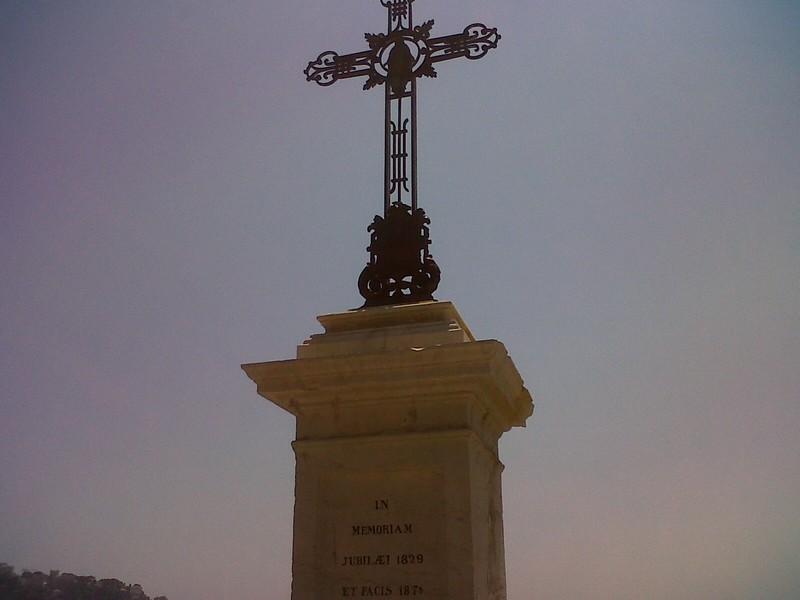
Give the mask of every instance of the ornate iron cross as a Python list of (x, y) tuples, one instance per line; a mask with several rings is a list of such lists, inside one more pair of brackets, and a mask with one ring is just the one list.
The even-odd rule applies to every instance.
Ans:
[(418, 205), (417, 166), (417, 78), (422, 77), (436, 77), (435, 63), (462, 57), (473, 60), (481, 58), (491, 49), (496, 48), (500, 37), (496, 30), (479, 23), (469, 25), (462, 33), (434, 38), (430, 37), (434, 20), (413, 27), (412, 10), (413, 0), (380, 0), (388, 14), (388, 34), (364, 34), (370, 50), (344, 55), (329, 51), (323, 52), (303, 70), (308, 80), (327, 87), (340, 79), (366, 77), (365, 90), (385, 83), (384, 160), (384, 215), (376, 217), (368, 229), (371, 233), (370, 260), (359, 278), (359, 289), (368, 306), (430, 300), (439, 282), (441, 272), (427, 249), (430, 244), (428, 227), (429, 219)]

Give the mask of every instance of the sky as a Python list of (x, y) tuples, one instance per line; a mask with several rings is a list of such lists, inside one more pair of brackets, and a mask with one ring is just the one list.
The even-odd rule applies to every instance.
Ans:
[[(771, 0), (591, 0), (537, 1), (417, 0), (415, 19), (435, 18), (434, 35), (454, 34), (476, 20), (500, 28), (501, 44), (480, 61), (449, 61), (419, 85), (419, 201), (431, 217), (432, 251), (444, 275), (436, 297), (454, 302), (477, 338), (502, 340), (537, 402), (529, 427), (508, 432), (501, 440), (508, 595), (510, 599), (782, 599), (800, 596), (800, 14), (800, 2)], [(293, 358), (296, 344), (321, 329), (314, 316), (359, 307), (356, 278), (366, 260), (367, 226), (382, 205), (382, 94), (349, 79), (325, 89), (305, 81), (301, 70), (323, 50), (364, 50), (364, 32), (382, 32), (386, 18), (378, 0), (209, 1), (3, 0), (0, 14), (0, 563), (118, 578), (174, 600), (283, 600), (289, 597), (293, 487), (293, 417), (258, 396), (239, 364)]]

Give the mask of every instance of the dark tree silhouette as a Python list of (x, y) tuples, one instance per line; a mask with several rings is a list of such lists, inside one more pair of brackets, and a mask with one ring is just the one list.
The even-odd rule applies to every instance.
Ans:
[[(138, 584), (130, 585), (116, 579), (97, 579), (91, 576), (81, 576), (53, 571), (49, 573), (24, 571), (18, 576), (13, 567), (4, 563), (0, 563), (0, 600), (151, 600)], [(152, 600), (168, 600), (163, 596), (158, 596)]]

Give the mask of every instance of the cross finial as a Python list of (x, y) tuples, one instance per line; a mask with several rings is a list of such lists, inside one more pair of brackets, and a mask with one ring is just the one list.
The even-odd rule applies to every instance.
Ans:
[(418, 26), (413, 26), (412, 5), (415, 0), (379, 0), (387, 10), (387, 34), (365, 34), (369, 50), (343, 56), (331, 51), (323, 52), (303, 70), (307, 79), (326, 87), (340, 79), (366, 77), (365, 90), (384, 84), (385, 96), (384, 144), (384, 217), (376, 217), (369, 229), (371, 233), (370, 260), (359, 278), (359, 290), (366, 300), (365, 306), (370, 306), (432, 299), (440, 278), (439, 269), (429, 252), (428, 218), (418, 205), (417, 174), (417, 79), (421, 77), (436, 77), (435, 63), (462, 57), (473, 60), (481, 58), (491, 49), (496, 48), (500, 37), (496, 29), (477, 23), (468, 26), (459, 34), (430, 38), (434, 20), (429, 20)]

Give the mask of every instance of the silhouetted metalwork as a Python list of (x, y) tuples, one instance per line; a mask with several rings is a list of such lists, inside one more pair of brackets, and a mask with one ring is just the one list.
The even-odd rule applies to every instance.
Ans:
[(366, 300), (365, 306), (385, 305), (401, 302), (431, 300), (440, 280), (440, 270), (429, 253), (430, 238), (428, 225), (430, 221), (421, 208), (413, 209), (408, 205), (396, 201), (389, 208), (385, 217), (376, 216), (368, 229), (371, 234), (370, 244), (367, 249), (370, 253), (370, 261), (361, 273), (358, 282), (359, 291)]
[[(384, 161), (384, 218), (377, 217), (368, 230), (372, 232), (369, 262), (359, 278), (359, 288), (369, 306), (431, 299), (440, 277), (439, 270), (429, 252), (428, 219), (418, 205), (417, 169), (416, 82), (419, 77), (437, 77), (435, 63), (462, 57), (473, 60), (481, 58), (491, 49), (496, 47), (501, 37), (496, 30), (479, 23), (467, 26), (462, 33), (434, 38), (430, 37), (434, 21), (430, 20), (414, 27), (412, 16), (412, 0), (379, 0), (387, 10), (388, 25), (386, 34), (364, 34), (370, 50), (344, 55), (329, 51), (323, 52), (303, 70), (307, 79), (325, 87), (341, 79), (365, 77), (364, 90), (385, 84)], [(417, 256), (412, 266), (411, 255)]]

